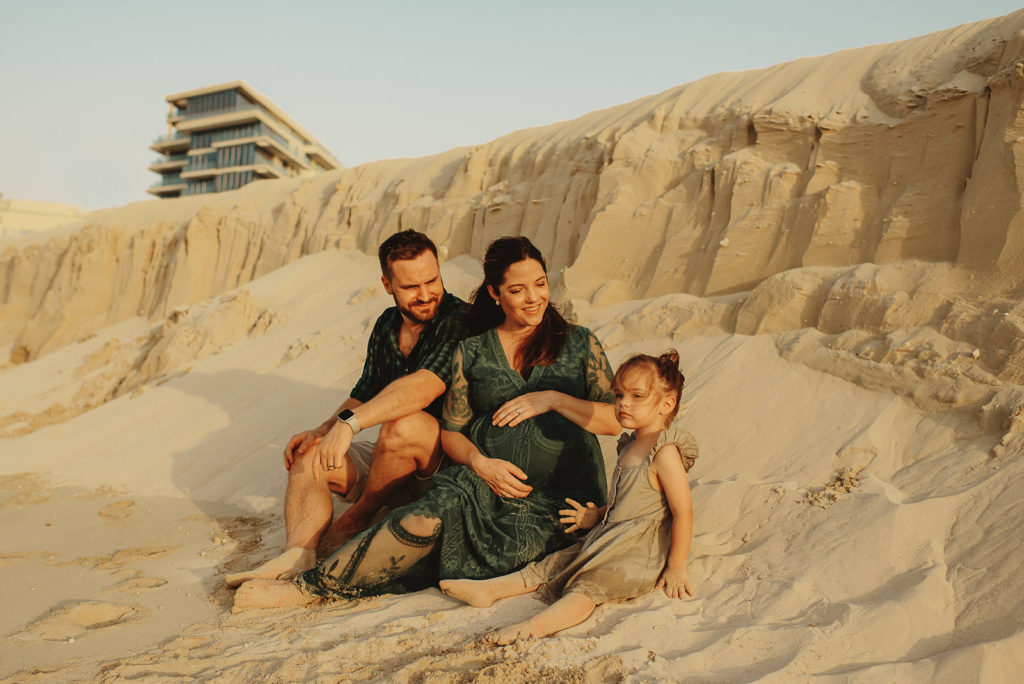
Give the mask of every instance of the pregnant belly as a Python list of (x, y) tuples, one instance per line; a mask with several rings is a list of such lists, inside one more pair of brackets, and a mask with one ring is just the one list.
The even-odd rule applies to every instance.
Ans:
[(527, 484), (537, 488), (561, 486), (587, 452), (584, 442), (582, 429), (558, 414), (548, 413), (525, 421), (514, 427), (500, 427), (492, 425), (489, 418), (477, 420), (474, 424), (470, 437), (484, 455), (509, 461), (523, 470), (528, 475)]

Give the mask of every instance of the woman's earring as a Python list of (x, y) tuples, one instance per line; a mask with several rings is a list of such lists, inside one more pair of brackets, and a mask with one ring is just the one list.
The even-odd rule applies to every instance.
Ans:
[(496, 300), (495, 298), (494, 303), (496, 306), (500, 306), (500, 302), (497, 298)]

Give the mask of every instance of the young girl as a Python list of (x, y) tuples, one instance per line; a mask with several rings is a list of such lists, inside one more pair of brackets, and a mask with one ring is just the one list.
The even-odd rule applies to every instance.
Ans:
[(656, 358), (641, 354), (624, 361), (614, 376), (615, 412), (621, 426), (635, 432), (621, 435), (618, 445), (619, 458), (610, 489), (608, 506), (598, 508), (591, 501), (584, 506), (571, 499), (565, 499), (572, 508), (559, 511), (569, 531), (594, 528), (581, 543), (550, 555), (514, 573), (487, 580), (447, 580), (439, 583), (443, 593), (476, 607), (486, 607), (499, 599), (541, 590), (541, 597), (553, 604), (530, 619), (484, 636), (487, 642), (502, 646), (525, 636), (547, 636), (585, 621), (599, 603), (636, 597), (659, 587), (671, 598), (692, 597), (686, 566), (692, 533), (692, 506), (687, 474), (698, 454), (695, 440), (688, 432), (668, 427), (677, 412), (684, 378), (678, 367), (678, 354), (672, 350)]

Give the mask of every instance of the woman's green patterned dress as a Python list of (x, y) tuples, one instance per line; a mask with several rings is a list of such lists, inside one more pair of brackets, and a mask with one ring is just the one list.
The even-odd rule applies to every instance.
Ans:
[[(297, 585), (307, 594), (331, 597), (345, 597), (416, 590), (449, 578), (487, 578), (505, 574), (576, 541), (563, 533), (558, 514), (566, 497), (603, 504), (607, 493), (603, 458), (595, 436), (553, 411), (528, 419), (514, 427), (496, 427), (491, 424), (492, 413), (509, 399), (531, 392), (554, 390), (579, 398), (606, 403), (613, 403), (611, 370), (601, 345), (589, 329), (573, 326), (560, 357), (552, 365), (534, 367), (525, 379), (510, 366), (494, 329), (463, 341), (453, 360), (453, 377), (445, 408), (443, 429), (463, 432), (486, 456), (508, 460), (527, 473), (532, 492), (524, 498), (499, 498), (468, 466), (452, 466), (435, 475), (431, 487), (420, 500), (401, 508), (342, 547), (320, 565), (296, 578)], [(410, 534), (400, 523), (410, 515), (439, 521), (430, 537)]]

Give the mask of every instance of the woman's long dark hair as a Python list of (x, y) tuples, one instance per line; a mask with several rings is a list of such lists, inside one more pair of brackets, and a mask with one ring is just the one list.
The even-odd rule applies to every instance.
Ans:
[[(475, 335), (503, 323), (505, 316), (502, 307), (496, 305), (488, 290), (488, 285), (497, 293), (511, 264), (530, 259), (538, 261), (546, 273), (546, 263), (540, 251), (525, 237), (506, 237), (495, 239), (488, 247), (483, 264), (484, 280), (474, 293), (468, 316), (468, 326)], [(524, 370), (536, 366), (550, 365), (560, 356), (567, 338), (570, 325), (549, 301), (541, 322), (530, 336), (520, 346), (514, 362)]]

